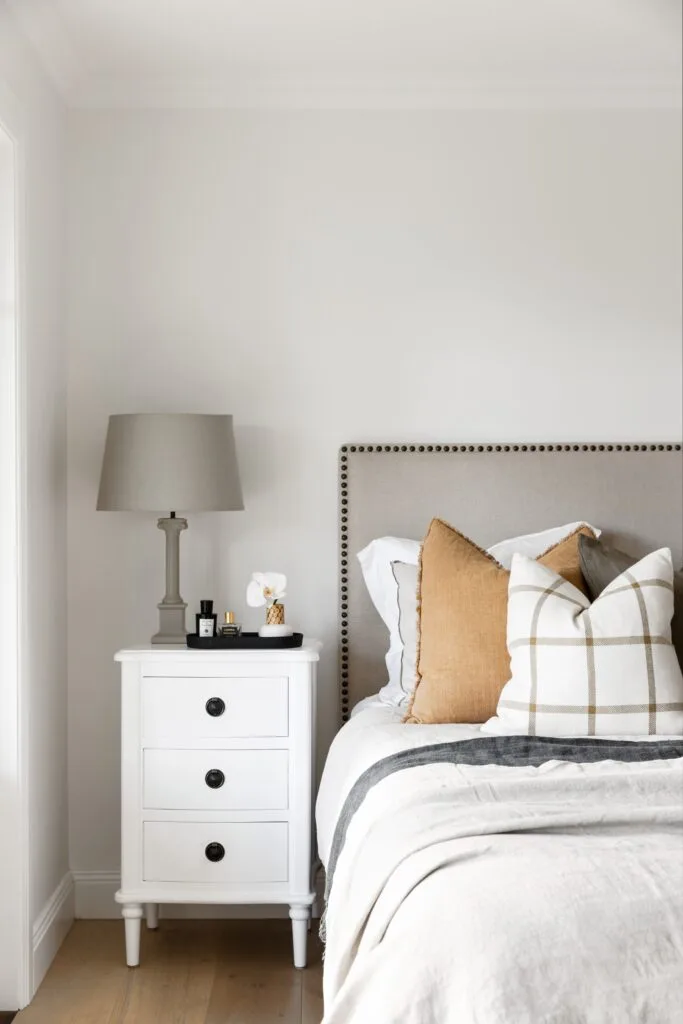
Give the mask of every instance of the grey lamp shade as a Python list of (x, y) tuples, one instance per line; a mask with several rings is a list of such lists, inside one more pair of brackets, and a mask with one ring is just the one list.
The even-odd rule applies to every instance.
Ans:
[(174, 414), (125, 414), (110, 416), (105, 446), (97, 505), (97, 510), (166, 512), (173, 511), (227, 511), (244, 509), (233, 432), (232, 415)]

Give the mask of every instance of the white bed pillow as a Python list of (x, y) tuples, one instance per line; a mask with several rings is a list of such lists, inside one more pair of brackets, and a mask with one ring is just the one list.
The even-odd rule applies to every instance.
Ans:
[[(415, 682), (417, 621), (417, 571), (421, 541), (387, 536), (374, 540), (357, 554), (365, 583), (372, 601), (389, 631), (390, 643), (385, 658), (390, 679), (378, 694), (384, 702), (394, 706), (406, 704), (411, 697)], [(509, 570), (513, 554), (518, 552), (535, 558), (587, 523), (575, 522), (543, 531), (501, 541), (487, 550), (505, 568)], [(595, 536), (599, 537), (601, 531), (591, 526)], [(408, 568), (404, 571), (394, 564), (399, 563)]]
[(418, 618), (418, 565), (397, 561), (392, 563), (392, 570), (397, 586), (397, 598), (398, 610), (397, 629), (401, 647), (398, 680), (401, 691), (401, 704), (408, 702), (414, 690), (417, 676)]
[(673, 567), (670, 549), (664, 548), (647, 556), (616, 578), (592, 604), (585, 595), (551, 569), (523, 555), (513, 556), (509, 588), (507, 635), (512, 677), (501, 692), (496, 715), (482, 727), (484, 732), (518, 732), (529, 735), (582, 736), (676, 734), (683, 732), (683, 675), (670, 637), (673, 612)]

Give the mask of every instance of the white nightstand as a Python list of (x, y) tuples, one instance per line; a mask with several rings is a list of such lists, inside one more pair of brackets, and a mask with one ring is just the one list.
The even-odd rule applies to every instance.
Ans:
[(144, 904), (149, 928), (157, 927), (159, 903), (289, 904), (292, 923), (295, 967), (306, 966), (306, 936), (314, 895), (312, 872), (312, 782), (315, 747), (316, 673), (320, 644), (308, 639), (300, 649), (271, 651), (194, 651), (179, 647), (147, 647), (122, 650), (115, 656), (122, 668), (122, 884), (117, 896), (125, 922), (127, 964), (139, 964), (140, 932)]

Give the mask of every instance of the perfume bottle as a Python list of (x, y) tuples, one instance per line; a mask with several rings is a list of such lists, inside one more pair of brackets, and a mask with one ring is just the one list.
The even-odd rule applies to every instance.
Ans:
[(199, 637), (212, 637), (216, 635), (216, 625), (217, 615), (213, 611), (213, 600), (200, 600), (200, 611), (196, 616), (196, 632)]
[(225, 611), (224, 621), (220, 628), (220, 635), (224, 637), (236, 637), (240, 635), (242, 630), (241, 624), (236, 623), (234, 613), (230, 611)]

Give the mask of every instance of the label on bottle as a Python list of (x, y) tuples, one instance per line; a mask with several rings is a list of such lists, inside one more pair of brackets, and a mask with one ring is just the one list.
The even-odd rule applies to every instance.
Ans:
[(200, 618), (198, 625), (199, 631), (198, 635), (201, 637), (212, 637), (214, 633), (214, 623), (212, 618), (208, 618), (204, 619)]

